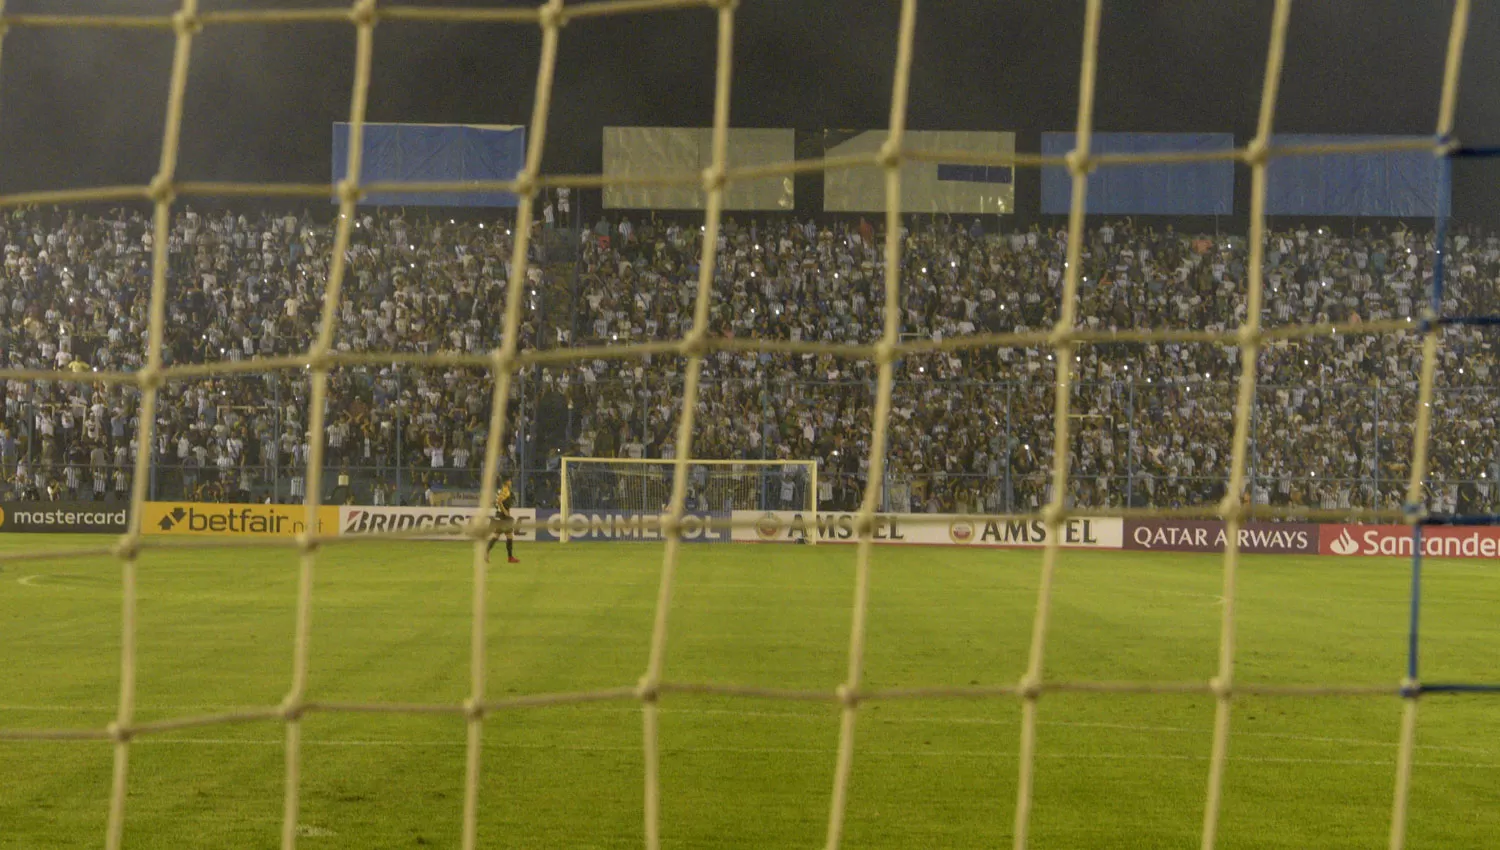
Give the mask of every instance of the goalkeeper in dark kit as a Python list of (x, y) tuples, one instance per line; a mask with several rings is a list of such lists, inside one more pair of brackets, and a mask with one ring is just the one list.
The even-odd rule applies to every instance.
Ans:
[(505, 480), (497, 492), (493, 515), (490, 520), (489, 537), (486, 558), (500, 539), (504, 537), (508, 563), (519, 563), (513, 552), (513, 537), (515, 529), (515, 521), (510, 511), (514, 501), (510, 480)]

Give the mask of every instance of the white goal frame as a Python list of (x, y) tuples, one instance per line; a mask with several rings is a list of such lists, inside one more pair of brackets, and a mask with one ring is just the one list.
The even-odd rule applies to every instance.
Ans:
[[(561, 459), (559, 496), (559, 509), (563, 518), (558, 534), (559, 541), (566, 544), (570, 538), (567, 519), (572, 514), (572, 499), (569, 483), (569, 465), (577, 466), (597, 464), (620, 465), (671, 465), (677, 461), (673, 458), (632, 458), (565, 456)], [(815, 522), (818, 502), (818, 462), (813, 460), (756, 459), (752, 460), (726, 459), (708, 459), (693, 457), (688, 460), (689, 466), (730, 467), (756, 467), (760, 468), (796, 466), (807, 467), (808, 473), (809, 510)], [(812, 533), (806, 537), (809, 544), (815, 544), (817, 535)]]

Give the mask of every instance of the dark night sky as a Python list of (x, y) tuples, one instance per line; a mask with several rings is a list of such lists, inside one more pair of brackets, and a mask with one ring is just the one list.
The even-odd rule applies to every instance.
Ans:
[[(146, 181), (157, 166), (172, 39), (170, 33), (16, 30), (6, 37), (0, 62), (0, 190)], [(347, 119), (354, 30), (348, 25), (210, 28), (195, 42), (179, 178), (245, 180), (327, 180), (331, 122)], [(927, 0), (919, 6), (909, 126), (915, 129), (1018, 130), (1022, 149), (1035, 149), (1038, 131), (1070, 128), (1075, 118), (1083, 2)], [(1101, 130), (1254, 132), (1271, 12), (1270, 0), (1106, 2), (1095, 127)], [(1289, 132), (1427, 133), (1434, 130), (1451, 3), (1426, 0), (1309, 0), (1295, 5), (1276, 129)], [(732, 122), (736, 126), (866, 128), (886, 125), (898, 6), (896, 0), (743, 0), (737, 17)], [(576, 22), (564, 30), (544, 169), (595, 172), (600, 168), (600, 127), (607, 124), (706, 126), (711, 122), (715, 17), (708, 9)], [(534, 27), (385, 23), (378, 27), (369, 118), (376, 121), (528, 123), (540, 37)], [(1500, 143), (1500, 98), (1488, 83), (1500, 68), (1500, 17), (1492, 4), (1476, 4), (1463, 74), (1457, 132), (1468, 144)], [(1456, 171), (1455, 209), (1462, 215), (1500, 213), (1500, 193), (1487, 173), (1495, 164), (1462, 164)], [(167, 12), (176, 4), (151, 0), (9, 0), (9, 12)], [(241, 0), (204, 0), (203, 9), (268, 5)], [(277, 5), (328, 5), (285, 0)]]

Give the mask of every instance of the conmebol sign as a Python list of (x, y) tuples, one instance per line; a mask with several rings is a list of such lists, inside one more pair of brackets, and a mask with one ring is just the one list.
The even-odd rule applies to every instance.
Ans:
[[(572, 511), (566, 518), (567, 535), (570, 541), (662, 541), (667, 538), (662, 529), (662, 513), (623, 510), (619, 511)], [(715, 520), (721, 518), (721, 514), (689, 513), (684, 516), (682, 524), (682, 539), (687, 542), (704, 543), (716, 543), (727, 542), (731, 539), (729, 529), (712, 526)], [(559, 511), (539, 510), (535, 512), (535, 539), (539, 541), (559, 541), (564, 527), (564, 517)]]
[[(1126, 520), (1123, 548), (1130, 550), (1193, 552), (1223, 552), (1226, 541), (1225, 524), (1221, 521), (1185, 520)], [(1239, 529), (1239, 550), (1249, 553), (1285, 554), (1313, 554), (1319, 551), (1319, 525), (1298, 523), (1248, 523)]]

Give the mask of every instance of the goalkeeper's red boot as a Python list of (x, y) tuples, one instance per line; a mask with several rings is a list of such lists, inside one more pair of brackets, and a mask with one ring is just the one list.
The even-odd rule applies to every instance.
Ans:
[(513, 557), (509, 557), (507, 562), (513, 564), (520, 563), (520, 559)]

